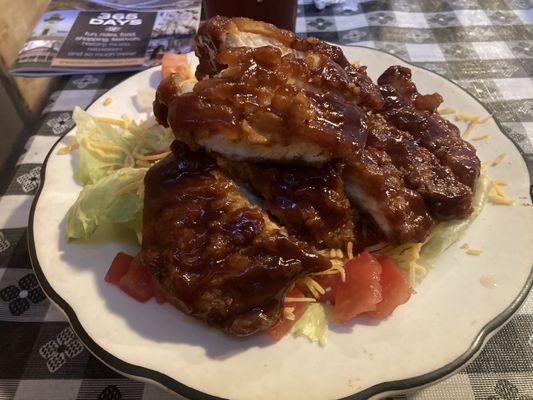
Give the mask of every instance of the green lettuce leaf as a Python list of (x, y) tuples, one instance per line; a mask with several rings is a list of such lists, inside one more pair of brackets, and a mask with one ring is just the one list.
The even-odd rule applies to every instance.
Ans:
[(420, 252), (420, 264), (429, 264), (438, 256), (461, 237), (466, 230), (481, 212), (487, 201), (491, 185), (490, 179), (485, 175), (481, 175), (477, 183), (472, 205), (474, 211), (468, 218), (460, 220), (452, 220), (440, 223), (435, 229), (436, 230), (427, 243), (424, 244)]
[(308, 306), (306, 311), (290, 330), (295, 335), (304, 335), (312, 342), (318, 342), (322, 347), (326, 344), (328, 328), (328, 321), (325, 308), (322, 304), (317, 303), (313, 303)]
[(134, 123), (127, 129), (137, 137), (144, 137), (143, 143), (139, 143), (138, 151), (143, 154), (154, 152), (168, 151), (170, 145), (175, 138), (170, 128), (165, 128), (157, 123), (156, 118), (152, 116), (139, 124)]
[[(126, 163), (127, 154), (131, 152), (135, 146), (136, 138), (132, 133), (127, 130), (105, 122), (101, 122), (77, 106), (73, 113), (73, 118), (77, 126), (76, 140), (80, 144), (79, 151), (79, 163), (76, 173), (76, 177), (82, 185), (90, 184), (94, 184), (114, 170), (124, 167)], [(104, 146), (112, 149), (107, 149), (97, 148), (97, 146)]]
[(139, 165), (141, 161), (133, 157), (133, 153), (146, 154), (168, 151), (169, 146), (174, 138), (170, 130), (159, 125), (153, 117), (139, 124), (132, 122), (128, 129), (101, 121), (81, 109), (77, 106), (72, 114), (77, 126), (76, 140), (79, 144), (79, 163), (76, 173), (77, 180), (83, 185), (96, 183), (111, 172), (126, 167), (146, 167), (147, 165)]
[(88, 184), (83, 188), (76, 201), (71, 207), (66, 215), (67, 235), (68, 239), (84, 239), (93, 234), (97, 227), (104, 223), (120, 223), (125, 224), (137, 232), (141, 231), (143, 200), (142, 192), (143, 181), (147, 168), (122, 168), (101, 179), (96, 184)]

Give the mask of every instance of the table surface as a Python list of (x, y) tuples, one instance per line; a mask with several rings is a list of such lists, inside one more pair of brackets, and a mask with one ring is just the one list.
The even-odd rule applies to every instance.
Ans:
[[(533, 162), (533, 82), (531, 78), (533, 67), (533, 6), (530, 0), (423, 0), (357, 1), (353, 0), (318, 11), (310, 0), (300, 1), (297, 28), (298, 33), (345, 45), (359, 45), (380, 48), (418, 65), (434, 71), (456, 82), (482, 101), (512, 139), (525, 153), (530, 166)], [(131, 74), (96, 75), (65, 76), (45, 107), (38, 129), (28, 141), (16, 167), (4, 175), (0, 200), (0, 399), (164, 399), (176, 397), (153, 385), (129, 380), (105, 366), (89, 353), (75, 336), (63, 315), (46, 297), (38, 285), (32, 270), (27, 249), (27, 225), (29, 209), (39, 183), (41, 165), (47, 153), (59, 136), (74, 127), (71, 112), (75, 104), (85, 108), (95, 99)], [(463, 371), (436, 385), (397, 398), (414, 399), (533, 399), (533, 296), (529, 296), (524, 306), (500, 332), (490, 340), (479, 357)]]

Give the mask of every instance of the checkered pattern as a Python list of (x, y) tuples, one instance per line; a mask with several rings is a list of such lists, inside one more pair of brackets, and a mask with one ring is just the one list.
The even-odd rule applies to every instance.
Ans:
[[(526, 153), (529, 165), (533, 165), (533, 80), (532, 4), (530, 0), (382, 0), (362, 1), (352, 0), (318, 11), (310, 0), (300, 2), (297, 29), (299, 33), (346, 45), (363, 45), (383, 49), (414, 63), (444, 75), (457, 82), (482, 101), (502, 124), (504, 130)], [(0, 176), (0, 274), (0, 399), (166, 399), (176, 398), (155, 386), (126, 379), (102, 364), (84, 349), (57, 308), (48, 301), (36, 283), (27, 254), (26, 229), (29, 210), (34, 193), (39, 184), (39, 170), (46, 154), (57, 138), (74, 126), (70, 113), (75, 105), (87, 106), (98, 96), (124, 79), (128, 74), (92, 75), (66, 77), (46, 105), (40, 126), (27, 143), (16, 167), (7, 172), (9, 176)], [(533, 399), (533, 297), (529, 297), (521, 311), (491, 340), (478, 358), (462, 372), (434, 386), (399, 398), (422, 400), (441, 399)]]

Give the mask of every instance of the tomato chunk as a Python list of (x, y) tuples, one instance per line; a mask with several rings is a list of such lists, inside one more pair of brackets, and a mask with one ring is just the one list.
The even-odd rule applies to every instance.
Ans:
[(132, 260), (128, 272), (119, 280), (118, 285), (124, 292), (135, 299), (140, 302), (145, 302), (152, 298), (154, 294), (154, 288), (152, 278), (150, 272), (147, 267), (142, 264), (139, 255)]
[[(280, 321), (274, 326), (270, 328), (265, 332), (276, 341), (278, 341), (286, 335), (290, 331), (293, 326), (303, 314), (306, 310), (309, 304), (305, 302), (295, 302), (285, 301), (284, 307), (294, 307), (293, 313), (296, 319), (292, 320), (282, 317)], [(304, 295), (300, 289), (294, 288), (285, 297), (292, 298), (297, 298), (304, 297)]]
[(382, 268), (377, 259), (367, 252), (363, 252), (356, 257), (348, 261), (345, 266), (346, 277), (345, 282), (340, 282), (337, 287), (335, 298), (335, 303), (334, 312), (336, 320), (341, 323), (347, 322), (356, 316), (369, 311), (375, 310), (377, 305), (382, 299), (380, 280)]
[(134, 257), (120, 251), (115, 257), (110, 266), (105, 276), (105, 281), (114, 284), (118, 284), (119, 280), (128, 272), (131, 263)]
[(183, 80), (190, 79), (192, 76), (191, 71), (188, 60), (186, 55), (182, 54), (167, 53), (163, 55), (162, 62), (162, 80), (174, 73), (176, 73), (182, 81)]
[(369, 317), (380, 320), (385, 318), (391, 314), (399, 305), (406, 303), (409, 299), (413, 291), (409, 285), (407, 280), (398, 268), (395, 262), (391, 257), (385, 256), (380, 256), (378, 259), (382, 267), (381, 280), (380, 280), (382, 291), (383, 300), (376, 305), (376, 309), (366, 313)]

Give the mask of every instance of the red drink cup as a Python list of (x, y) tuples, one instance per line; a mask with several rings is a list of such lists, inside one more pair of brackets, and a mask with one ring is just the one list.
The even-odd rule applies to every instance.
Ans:
[(245, 17), (274, 24), (279, 28), (294, 31), (296, 23), (297, 7), (297, 0), (203, 0), (204, 8), (207, 18), (219, 15), (230, 17)]

